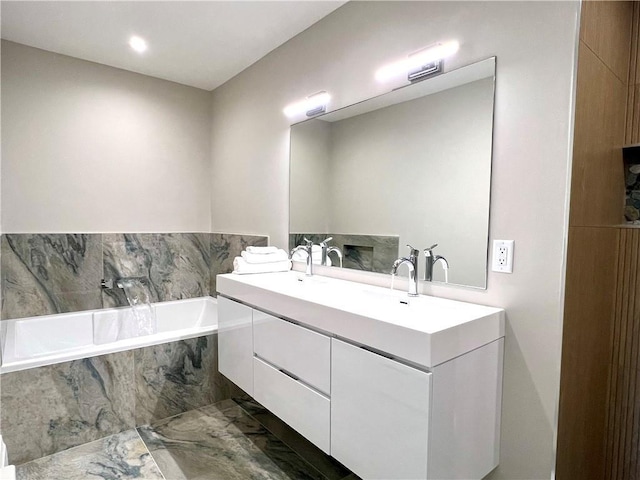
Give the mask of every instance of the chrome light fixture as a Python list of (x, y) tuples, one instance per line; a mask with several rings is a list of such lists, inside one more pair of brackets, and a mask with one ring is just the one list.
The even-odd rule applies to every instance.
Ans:
[(381, 82), (385, 82), (395, 78), (406, 74), (409, 81), (413, 82), (443, 72), (443, 59), (455, 54), (459, 49), (459, 44), (456, 40), (443, 43), (438, 43), (424, 48), (410, 55), (405, 59), (383, 66), (375, 73), (375, 79)]
[(283, 112), (289, 118), (297, 116), (305, 113), (308, 118), (325, 112), (331, 96), (325, 91), (321, 91), (309, 96), (303, 100), (291, 104), (284, 108)]

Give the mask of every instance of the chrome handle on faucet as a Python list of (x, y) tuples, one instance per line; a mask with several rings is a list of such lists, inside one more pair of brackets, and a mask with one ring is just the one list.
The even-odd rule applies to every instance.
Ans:
[(424, 248), (424, 253), (426, 257), (434, 256), (432, 250), (436, 248), (439, 245), (437, 244), (432, 245), (432, 246), (425, 249)]
[(419, 251), (409, 244), (405, 245), (409, 248), (410, 252), (410, 257), (418, 257), (419, 255)]
[(325, 246), (326, 247), (329, 241), (331, 241), (333, 237), (329, 237), (325, 239), (321, 242), (320, 243), (321, 246)]

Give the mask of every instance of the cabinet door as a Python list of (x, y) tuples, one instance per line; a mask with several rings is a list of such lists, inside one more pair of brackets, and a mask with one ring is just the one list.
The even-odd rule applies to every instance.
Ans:
[(250, 395), (253, 396), (253, 353), (252, 308), (220, 296), (217, 298), (218, 307), (218, 365), (219, 371)]
[(431, 374), (424, 372), (377, 354), (332, 338), (331, 433), (331, 455), (364, 479), (427, 479), (429, 417)]

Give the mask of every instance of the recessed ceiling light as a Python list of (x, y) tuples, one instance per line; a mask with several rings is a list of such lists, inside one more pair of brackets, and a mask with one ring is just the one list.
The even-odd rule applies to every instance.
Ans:
[(129, 41), (129, 43), (130, 47), (139, 53), (143, 53), (147, 48), (147, 44), (145, 40), (140, 37), (136, 36), (132, 36)]

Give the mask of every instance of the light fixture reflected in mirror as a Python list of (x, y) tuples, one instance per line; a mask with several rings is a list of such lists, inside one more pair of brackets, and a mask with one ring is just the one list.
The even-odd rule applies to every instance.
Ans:
[(399, 61), (383, 66), (375, 73), (375, 79), (381, 82), (385, 82), (400, 76), (407, 75), (409, 81), (414, 81), (443, 72), (442, 60), (456, 53), (459, 49), (459, 42), (455, 41), (448, 41), (450, 42), (439, 43), (420, 50)]
[(301, 101), (293, 103), (284, 108), (283, 112), (287, 117), (292, 118), (300, 115), (304, 113), (308, 118), (326, 112), (328, 103), (329, 103), (331, 96), (325, 91), (321, 91), (312, 95)]

